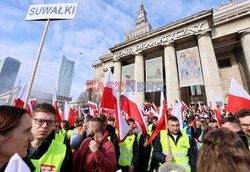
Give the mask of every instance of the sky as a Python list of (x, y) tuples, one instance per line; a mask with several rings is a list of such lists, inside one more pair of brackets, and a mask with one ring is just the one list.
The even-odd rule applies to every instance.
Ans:
[[(86, 88), (85, 81), (94, 79), (94, 69), (92, 65), (103, 53), (107, 52), (110, 48), (119, 43), (125, 41), (124, 33), (128, 30), (133, 30), (135, 27), (135, 20), (137, 17), (137, 12), (140, 8), (141, 0), (0, 0), (0, 58), (9, 56), (20, 60), (21, 64), (17, 78), (16, 85), (21, 81), (21, 85), (29, 83), (30, 79), (41, 40), (46, 23), (45, 21), (24, 21), (30, 4), (35, 4), (64, 3), (78, 2), (78, 7), (75, 20), (65, 20), (51, 21), (44, 44), (34, 82), (32, 89), (52, 93), (56, 85), (56, 81), (59, 59), (64, 55), (75, 62), (75, 70), (71, 90), (71, 95), (74, 101)], [(147, 17), (150, 22), (153, 30), (189, 16), (205, 9), (217, 8), (221, 6), (222, 0), (143, 0), (144, 8), (147, 13)], [(224, 0), (226, 4), (230, 2), (229, 0)], [(244, 0), (236, 0), (239, 2)]]

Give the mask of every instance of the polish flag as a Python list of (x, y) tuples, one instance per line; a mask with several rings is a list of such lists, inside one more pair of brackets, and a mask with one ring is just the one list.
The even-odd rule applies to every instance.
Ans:
[(117, 92), (116, 93), (115, 83), (110, 68), (108, 68), (106, 83), (103, 92), (103, 94), (100, 107), (103, 108), (115, 109), (115, 114), (116, 122), (117, 120), (116, 126), (118, 129), (118, 141), (122, 141), (130, 130), (130, 128), (127, 123), (122, 116), (120, 109)]
[(199, 101), (198, 101), (200, 113), (201, 112), (203, 111), (203, 108)]
[(212, 107), (212, 103), (213, 102), (209, 101), (209, 106)]
[(140, 110), (143, 116), (145, 116), (145, 114), (144, 109), (142, 104), (140, 107)]
[(188, 109), (187, 105), (182, 101), (181, 103), (183, 108), (186, 109)]
[(89, 107), (93, 108), (91, 109), (96, 109), (97, 108), (97, 104), (93, 102), (89, 101), (88, 102)]
[(175, 103), (180, 103), (180, 101), (177, 97), (175, 100)]
[(145, 137), (146, 135), (147, 137), (147, 125), (139, 108), (133, 95), (131, 88), (128, 86), (126, 87), (125, 93), (121, 102), (120, 109), (128, 114), (129, 118), (131, 118), (138, 122), (141, 126)]
[(108, 113), (108, 109), (106, 108), (101, 108), (101, 113)]
[(154, 105), (152, 105), (152, 104), (147, 102), (143, 102), (143, 106), (148, 107), (148, 108)]
[(159, 109), (153, 102), (153, 106), (157, 113), (159, 114)]
[(57, 119), (59, 123), (59, 125), (60, 125), (63, 118), (60, 117), (60, 115), (58, 107), (58, 103), (57, 99), (56, 88), (55, 90), (54, 88), (53, 97), (52, 105), (55, 107), (57, 115)]
[[(16, 107), (20, 107), (23, 108), (24, 106), (27, 94), (27, 88), (26, 83), (22, 88), (20, 93), (19, 95), (15, 100), (15, 105)], [(32, 109), (31, 103), (29, 100), (26, 108), (26, 109), (28, 112), (31, 117)]]
[(69, 103), (68, 105), (67, 101), (65, 101), (64, 115), (64, 119), (68, 121), (70, 123), (68, 124), (74, 126), (75, 122), (75, 117), (76, 119), (77, 115), (71, 107), (70, 109)]
[(64, 114), (60, 108), (59, 107), (59, 111), (60, 119), (64, 119)]
[(30, 103), (33, 107), (36, 103), (36, 98), (32, 98), (31, 100), (30, 98)]
[(160, 107), (159, 111), (158, 120), (160, 119), (162, 115), (166, 113), (166, 107), (164, 95), (162, 90), (161, 92), (161, 98)]
[[(162, 105), (161, 104), (160, 112), (162, 112), (162, 114), (157, 123), (155, 130), (149, 139), (147, 143), (150, 144), (155, 138), (159, 133), (162, 130), (166, 130), (165, 115), (167, 115), (167, 119), (172, 116), (173, 116), (172, 114), (168, 114), (167, 111), (168, 110), (165, 104), (163, 92), (162, 93), (163, 101), (161, 101)], [(162, 111), (161, 109), (162, 107)]]
[(242, 109), (249, 109), (250, 107), (250, 96), (241, 86), (233, 77), (232, 79), (229, 94), (227, 106), (227, 111), (230, 112), (235, 113)]
[(171, 112), (171, 114), (177, 118), (178, 118), (180, 125), (180, 129), (182, 132), (183, 128), (183, 123), (182, 116), (182, 112), (181, 107), (182, 109), (182, 105), (183, 104), (179, 103), (178, 104), (174, 106)]
[(156, 116), (158, 117), (158, 115), (151, 106), (150, 108), (150, 112), (149, 116), (151, 117)]
[(218, 110), (218, 106), (217, 108), (214, 104), (213, 106), (213, 110), (215, 114), (215, 117), (218, 122), (219, 128), (223, 127), (221, 125), (222, 116), (221, 118), (221, 114), (222, 115), (219, 109)]

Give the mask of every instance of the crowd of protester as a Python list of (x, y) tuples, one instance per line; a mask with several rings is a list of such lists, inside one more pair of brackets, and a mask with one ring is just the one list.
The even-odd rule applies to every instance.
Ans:
[(31, 117), (26, 110), (18, 107), (10, 106), (0, 106), (0, 172), (4, 171), (11, 157), (17, 152), (31, 171), (61, 172), (65, 171), (86, 172), (111, 172), (119, 170), (123, 172), (143, 171), (163, 171), (172, 170), (192, 172), (223, 172), (234, 171), (247, 172), (250, 168), (250, 156), (249, 152), (250, 144), (250, 109), (242, 109), (235, 114), (229, 113), (222, 110), (221, 116), (222, 120), (219, 122), (214, 113), (209, 107), (205, 110), (201, 111), (196, 107), (182, 110), (183, 114), (183, 131), (180, 130), (180, 121), (174, 116), (168, 118), (167, 126), (168, 130), (161, 130), (155, 139), (149, 145), (147, 141), (154, 133), (159, 119), (155, 116), (151, 117), (143, 115), (148, 127), (147, 135), (143, 134), (140, 130), (134, 119), (130, 118), (127, 120), (130, 130), (124, 140), (119, 140), (114, 118), (105, 114), (100, 114), (96, 117), (83, 113), (81, 118), (76, 120), (75, 125), (71, 126), (64, 120), (59, 122), (57, 119), (57, 113), (53, 105), (46, 103), (35, 105)]

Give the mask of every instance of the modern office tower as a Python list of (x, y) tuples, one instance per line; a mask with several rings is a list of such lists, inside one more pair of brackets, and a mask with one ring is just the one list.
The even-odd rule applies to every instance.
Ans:
[(16, 79), (21, 63), (20, 61), (11, 57), (0, 58), (0, 94), (8, 91), (13, 88), (15, 83)]
[(57, 76), (56, 85), (57, 95), (60, 96), (66, 97), (70, 97), (70, 94), (72, 82), (74, 71), (74, 61), (69, 60), (63, 55), (61, 59), (60, 60), (58, 68), (58, 72)]

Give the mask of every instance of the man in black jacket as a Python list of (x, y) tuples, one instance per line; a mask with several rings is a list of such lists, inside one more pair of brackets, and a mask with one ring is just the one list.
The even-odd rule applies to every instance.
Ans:
[(28, 151), (28, 155), (30, 159), (35, 159), (40, 161), (41, 167), (41, 171), (43, 170), (52, 171), (58, 169), (62, 172), (71, 171), (73, 170), (72, 153), (69, 145), (66, 138), (60, 135), (56, 134), (53, 130), (56, 120), (56, 116), (57, 116), (55, 108), (50, 104), (45, 103), (43, 104), (38, 104), (34, 109), (32, 115), (32, 127), (31, 131), (35, 139), (30, 143)]
[(224, 128), (225, 128), (234, 132), (235, 133), (237, 133), (241, 138), (247, 149), (248, 149), (248, 143), (247, 138), (243, 132), (240, 127), (240, 121), (234, 117), (230, 117), (222, 119), (221, 124), (223, 129)]
[[(168, 133), (169, 139), (171, 143), (170, 144), (171, 155), (166, 155), (166, 152), (163, 150), (167, 150), (167, 144), (163, 143), (163, 138), (160, 137), (167, 137), (166, 134), (166, 130), (162, 130), (160, 134), (156, 137), (156, 140), (154, 145), (154, 149), (153, 156), (158, 163), (158, 164), (168, 162), (178, 161), (177, 159), (181, 157), (186, 158), (187, 156), (188, 160), (187, 164), (183, 164), (187, 169), (189, 165), (191, 168), (192, 172), (196, 172), (196, 154), (194, 146), (191, 142), (190, 137), (187, 136), (185, 132), (181, 132), (180, 129), (180, 125), (178, 119), (175, 117), (169, 117), (168, 122), (168, 129), (169, 127)], [(176, 153), (172, 151), (179, 151), (176, 149), (181, 149), (185, 151), (186, 151), (186, 153), (182, 152), (183, 153)], [(163, 149), (162, 145), (163, 146), (165, 147)], [(182, 164), (182, 162), (179, 163)], [(172, 145), (174, 144), (175, 146)]]

